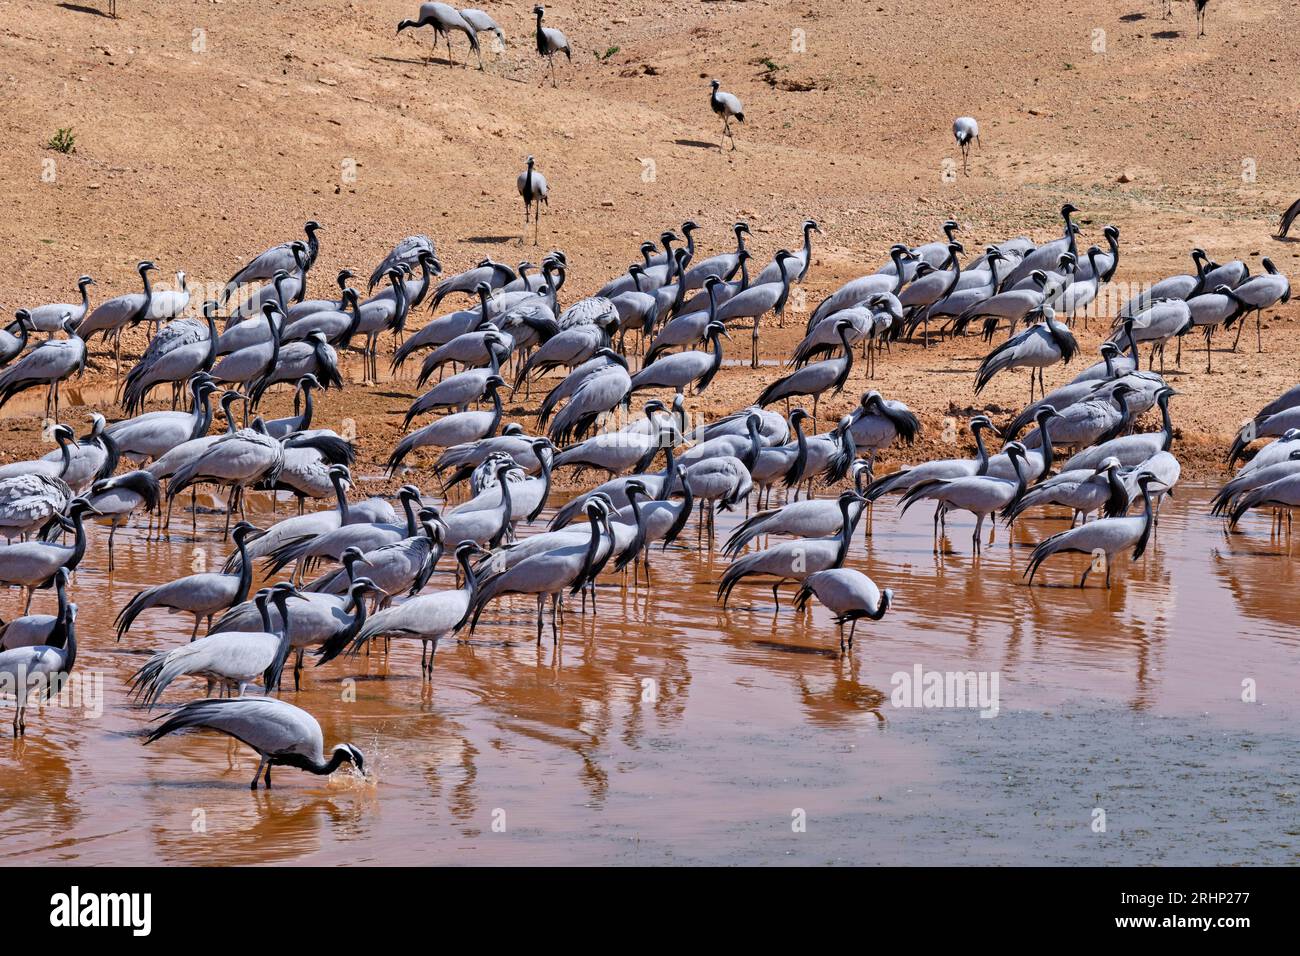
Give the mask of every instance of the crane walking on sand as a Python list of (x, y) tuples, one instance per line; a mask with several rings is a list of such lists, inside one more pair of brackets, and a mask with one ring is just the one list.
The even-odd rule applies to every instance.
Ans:
[(526, 169), (517, 176), (517, 188), (525, 207), (525, 228), (520, 240), (522, 244), (526, 240), (527, 228), (534, 203), (538, 207), (533, 215), (534, 231), (534, 245), (538, 244), (541, 205), (548, 205), (548, 184), (544, 176), (536, 170), (534, 157), (530, 154), (526, 159)]
[(953, 134), (962, 154), (963, 166), (963, 173), (969, 176), (968, 165), (969, 154), (972, 142), (978, 143), (980, 134), (977, 120), (969, 116), (963, 116), (956, 119), (953, 124)]
[(722, 118), (724, 123), (723, 137), (720, 143), (720, 151), (723, 149), (727, 138), (731, 138), (732, 150), (736, 149), (734, 136), (730, 127), (730, 119), (735, 118), (740, 124), (744, 122), (743, 104), (735, 95), (720, 90), (720, 83), (716, 78), (710, 81), (711, 88), (710, 105), (713, 112)]
[(435, 32), (434, 43), (425, 64), (431, 61), (439, 36), (446, 40), (448, 52), (448, 67), (455, 65), (451, 49), (450, 32), (454, 30), (465, 34), (473, 51), (478, 55), (480, 70), (484, 69), (481, 50), (476, 31), (461, 15), (459, 11), (445, 3), (435, 2), (421, 3), (417, 20), (403, 19), (397, 26), (398, 33), (408, 28), (419, 28), (425, 26), (432, 26)]
[(557, 87), (554, 64), (554, 55), (562, 51), (571, 64), (572, 56), (572, 51), (568, 40), (560, 30), (543, 26), (544, 6), (540, 4), (533, 7), (533, 12), (536, 18), (536, 42), (538, 53), (548, 59), (553, 87)]

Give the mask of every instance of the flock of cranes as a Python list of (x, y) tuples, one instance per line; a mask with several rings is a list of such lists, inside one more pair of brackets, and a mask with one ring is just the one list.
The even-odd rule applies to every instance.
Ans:
[[(19, 341), (0, 370), (0, 404), (26, 389), (45, 388), (56, 451), (0, 469), (0, 582), (25, 592), (24, 614), (0, 628), (0, 679), (66, 678), (77, 662), (75, 570), (102, 546), (111, 571), (114, 532), (134, 519), (167, 534), (177, 498), (201, 486), (225, 492), (230, 555), (222, 566), (148, 586), (119, 610), (118, 639), (143, 615), (165, 610), (194, 617), (189, 643), (156, 652), (133, 677), (132, 694), (151, 708), (189, 678), (204, 681), (210, 698), (181, 706), (149, 739), (194, 726), (215, 729), (247, 742), (263, 756), (254, 787), (280, 763), (322, 774), (364, 758), (345, 743), (327, 761), (315, 719), (274, 695), (290, 657), (297, 690), (307, 650), (325, 663), (398, 638), (422, 643), (421, 674), (431, 680), (438, 642), (468, 636), (512, 594), (535, 602), (534, 639), (558, 641), (568, 597), (596, 606), (598, 578), (649, 587), (652, 555), (677, 542), (695, 517), (701, 547), (713, 547), (717, 511), (748, 512), (719, 550), (731, 560), (717, 588), (724, 609), (738, 588), (767, 584), (781, 614), (780, 587), (794, 587), (797, 610), (818, 599), (835, 614), (842, 648), (851, 649), (857, 621), (884, 617), (895, 594), (847, 565), (858, 526), (870, 527), (873, 504), (896, 495), (901, 509), (932, 503), (936, 552), (951, 515), (970, 513), (976, 554), (1032, 509), (1063, 508), (1071, 527), (1038, 543), (1024, 573), (1031, 583), (1048, 560), (1067, 551), (1090, 556), (1078, 585), (1151, 547), (1161, 503), (1179, 481), (1170, 402), (1178, 394), (1152, 366), (1170, 341), (1198, 328), (1209, 336), (1289, 298), (1289, 284), (1266, 258), (1262, 274), (1193, 249), (1194, 273), (1167, 277), (1129, 298), (1095, 362), (1049, 392), (1042, 371), (1074, 361), (1080, 351), (1071, 329), (1120, 266), (1119, 229), (1109, 226), (1082, 257), (1074, 205), (1062, 206), (1062, 236), (1042, 243), (1015, 237), (964, 263), (959, 224), (946, 221), (939, 241), (891, 247), (887, 262), (839, 287), (812, 309), (787, 369), (764, 386), (750, 405), (696, 424), (686, 416), (685, 396), (709, 390), (737, 329), (749, 330), (755, 367), (763, 322), (783, 323), (791, 287), (809, 275), (817, 221), (803, 222), (798, 246), (753, 269), (746, 222), (732, 225), (735, 248), (703, 253), (693, 220), (642, 246), (640, 260), (592, 295), (563, 302), (568, 260), (561, 250), (516, 268), (488, 259), (448, 277), (429, 237), (407, 236), (369, 273), (364, 297), (351, 268), (338, 271), (325, 298), (307, 299), (321, 251), (321, 224), (254, 257), (193, 315), (183, 275), (166, 293), (152, 287), (153, 261), (139, 262), (141, 289), (93, 304), (89, 275), (76, 280), (80, 301), (20, 309), (7, 333)], [(856, 357), (977, 329), (986, 340), (1008, 331), (981, 363), (973, 391), (1006, 370), (1030, 371), (1030, 403), (1003, 425), (982, 413), (969, 419), (977, 456), (923, 461), (888, 475), (873, 474), (880, 451), (916, 441), (922, 423), (906, 405), (866, 386), (850, 414), (820, 423), (820, 402), (873, 375)], [(377, 379), (383, 337), (392, 336), (392, 374), (422, 358), (405, 434), (386, 460), (389, 471), (434, 479), (437, 495), (408, 482), (396, 498), (352, 498), (353, 441), (313, 420), (317, 392), (362, 389)], [(1221, 491), (1213, 506), (1233, 526), (1251, 509), (1274, 509), (1278, 523), (1300, 502), (1300, 385), (1259, 411), (1228, 453), (1235, 464), (1253, 443), (1270, 439)], [(149, 327), (149, 344), (122, 377), (120, 420), (94, 415), (84, 438), (59, 421), (59, 384), (84, 369), (93, 335), (119, 363), (123, 330)], [(297, 497), (298, 513), (260, 529), (244, 517), (244, 496), (262, 490)], [(553, 502), (553, 476), (563, 468), (607, 479), (567, 501)], [(534, 429), (503, 419), (502, 391), (527, 399), (539, 388)], [(272, 420), (257, 414), (267, 392), (292, 390), (295, 414)], [(546, 185), (530, 159), (518, 186), (527, 206), (545, 201)], [(346, 383), (339, 356), (350, 347), (363, 356), (362, 382)], [(29, 614), (34, 591), (55, 589), (55, 614)], [(27, 691), (19, 690), (13, 733), (24, 734)], [(148, 410), (155, 389), (170, 389), (172, 406)], [(439, 313), (408, 335), (421, 305)], [(1161, 417), (1156, 431), (1138, 427), (1148, 410)], [(107, 547), (91, 537), (94, 524), (108, 525)], [(456, 579), (435, 587), (438, 571)]]
[[(455, 59), (451, 44), (451, 33), (464, 34), (471, 52), (476, 55), (480, 71), (486, 69), (478, 35), (485, 33), (493, 34), (503, 50), (506, 40), (503, 29), (488, 13), (475, 8), (461, 9), (440, 2), (421, 3), (416, 18), (401, 20), (397, 25), (397, 33), (428, 27), (433, 30), (434, 40), (427, 62), (431, 60), (440, 40), (446, 43), (448, 67), (455, 66)], [(552, 85), (557, 86), (554, 60), (556, 55), (563, 54), (568, 62), (572, 60), (572, 48), (568, 40), (560, 30), (544, 26), (544, 7), (538, 3), (532, 10), (535, 21), (535, 40), (537, 53), (547, 59)]]

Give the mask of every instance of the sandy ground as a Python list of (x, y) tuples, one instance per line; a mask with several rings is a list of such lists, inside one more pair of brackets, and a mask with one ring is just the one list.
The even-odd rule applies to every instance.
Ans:
[[(1292, 274), (1300, 264), (1300, 246), (1272, 240), (1279, 212), (1295, 198), (1296, 115), (1300, 93), (1281, 65), (1297, 62), (1300, 33), (1276, 28), (1290, 14), (1285, 0), (1215, 2), (1202, 40), (1189, 3), (1175, 3), (1173, 21), (1160, 20), (1158, 3), (1098, 2), (1039, 8), (997, 0), (964, 9), (930, 0), (845, 5), (750, 2), (563, 2), (547, 7), (547, 24), (565, 30), (576, 53), (553, 90), (531, 40), (531, 2), (487, 4), (508, 35), (504, 53), (483, 37), (488, 72), (447, 66), (444, 50), (426, 65), (431, 33), (394, 35), (396, 21), (415, 14), (415, 2), (123, 1), (116, 22), (87, 4), (0, 0), (5, 110), (0, 116), (0, 171), (7, 200), (0, 237), (9, 259), (0, 297), (5, 310), (70, 297), (77, 274), (94, 274), (99, 298), (135, 289), (134, 263), (145, 256), (197, 286), (226, 279), (248, 255), (294, 236), (309, 216), (326, 225), (314, 292), (326, 293), (339, 267), (368, 272), (397, 239), (416, 231), (431, 234), (449, 273), (488, 255), (511, 263), (562, 247), (572, 265), (566, 300), (593, 290), (635, 258), (638, 242), (693, 216), (706, 253), (729, 245), (732, 219), (750, 220), (758, 259), (795, 242), (805, 215), (823, 224), (806, 290), (805, 310), (849, 277), (876, 269), (892, 241), (933, 241), (944, 218), (957, 217), (968, 252), (1013, 235), (1054, 236), (1061, 202), (1077, 204), (1087, 243), (1109, 222), (1122, 228), (1121, 281), (1140, 282), (1189, 269), (1188, 249), (1200, 244), (1221, 261), (1240, 256), (1258, 273), (1264, 254)], [(1262, 356), (1247, 333), (1240, 353), (1216, 352), (1214, 375), (1204, 374), (1203, 354), (1184, 358), (1174, 409), (1184, 473), (1218, 478), (1231, 433), (1264, 402), (1300, 378), (1295, 303), (1266, 314)], [(910, 404), (927, 426), (922, 448), (884, 455), (880, 466), (938, 453), (944, 418), (987, 407), (1004, 415), (1025, 401), (1024, 376), (1002, 376), (976, 400), (973, 369), (986, 347), (973, 337), (932, 348), (896, 347), (870, 384), (861, 368), (822, 416), (842, 414), (867, 386)], [(410, 380), (325, 397), (321, 425), (355, 419), (364, 467), (373, 474), (392, 446), (415, 387)], [(520, 244), (521, 211), (513, 179), (531, 152), (553, 186), (539, 249)], [(750, 403), (775, 371), (725, 368), (696, 409), (709, 415)], [(7, 459), (40, 453), (40, 399), (11, 403), (0, 421)], [(746, 102), (736, 151), (722, 152), (707, 100), (711, 75)], [(949, 123), (958, 114), (977, 115), (984, 133), (969, 176), (950, 176), (956, 154)], [(101, 357), (68, 397), (114, 417), (112, 367)], [(763, 356), (783, 359), (803, 324), (796, 308), (789, 329), (764, 331)], [(74, 129), (77, 149), (65, 157), (45, 147), (57, 127)], [(1101, 338), (1095, 322), (1079, 338), (1090, 353)], [(507, 403), (513, 416), (536, 407), (534, 399)], [(1049, 388), (1078, 369), (1050, 371)], [(458, 36), (451, 49), (461, 63), (467, 46)]]

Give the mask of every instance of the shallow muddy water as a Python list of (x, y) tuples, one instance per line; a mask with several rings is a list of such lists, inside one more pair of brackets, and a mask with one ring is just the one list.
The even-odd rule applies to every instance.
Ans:
[[(215, 563), (221, 519), (204, 515), (197, 544), (186, 532), (162, 543), (133, 530), (117, 535), (117, 571), (108, 576), (102, 528), (76, 578), (81, 678), (102, 683), (103, 703), (30, 711), (26, 740), (8, 739), (9, 704), (0, 704), (0, 861), (10, 864), (316, 863), (320, 864), (621, 863), (1295, 863), (1300, 777), (1294, 758), (1300, 643), (1295, 554), (1270, 534), (1268, 517), (1250, 517), (1233, 536), (1206, 513), (1209, 488), (1179, 488), (1144, 559), (1116, 566), (1114, 588), (1075, 589), (1082, 557), (1050, 560), (1032, 589), (1020, 583), (1030, 544), (1066, 525), (1060, 516), (1029, 521), (972, 560), (969, 519), (950, 519), (947, 555), (932, 554), (930, 516), (918, 507), (900, 521), (892, 500), (877, 505), (870, 538), (859, 529), (848, 563), (895, 590), (895, 605), (880, 623), (860, 622), (853, 652), (843, 655), (826, 609), (796, 615), (785, 588), (779, 613), (762, 583), (738, 586), (725, 616), (713, 597), (725, 560), (699, 551), (693, 522), (673, 550), (653, 556), (651, 589), (604, 575), (595, 617), (571, 602), (561, 645), (532, 642), (534, 601), (518, 598), (485, 615), (472, 644), (443, 644), (432, 683), (420, 680), (418, 643), (394, 641), (390, 651), (307, 669), (302, 692), (283, 694), (321, 719), (328, 745), (349, 740), (365, 753), (370, 779), (341, 772), (328, 780), (278, 768), (271, 793), (247, 789), (257, 757), (213, 733), (192, 733), (141, 746), (151, 715), (125, 701), (125, 683), (151, 650), (185, 641), (191, 622), (159, 611), (146, 612), (120, 644), (113, 643), (113, 616), (138, 588), (190, 571), (198, 548)], [(970, 708), (894, 706), (894, 674), (920, 670), (975, 672), (998, 681), (995, 718)], [(172, 704), (201, 696), (203, 684), (182, 678), (163, 697)], [(0, 615), (19, 614), (18, 591), (10, 591)], [(32, 610), (50, 611), (54, 595), (42, 591)], [(722, 516), (720, 540), (738, 519)]]

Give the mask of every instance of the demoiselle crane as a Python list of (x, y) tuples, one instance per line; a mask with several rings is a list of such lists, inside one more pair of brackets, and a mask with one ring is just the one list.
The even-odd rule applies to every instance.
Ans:
[(962, 155), (963, 167), (963, 173), (969, 175), (968, 160), (972, 143), (978, 144), (980, 135), (978, 123), (974, 117), (962, 116), (954, 120), (952, 128), (953, 134)]
[(744, 115), (743, 104), (734, 94), (721, 90), (721, 83), (716, 79), (711, 79), (710, 84), (710, 106), (713, 112), (723, 120), (724, 124), (720, 150), (724, 149), (726, 138), (731, 138), (733, 152), (735, 148), (735, 140), (729, 123), (733, 118), (740, 123), (744, 123)]
[(73, 533), (73, 541), (70, 545), (47, 541), (30, 541), (0, 546), (0, 584), (7, 586), (21, 586), (26, 592), (24, 614), (29, 611), (34, 589), (48, 587), (60, 568), (75, 571), (86, 553), (87, 541), (84, 525), (85, 516), (99, 514), (85, 498), (76, 498), (69, 503), (66, 515), (56, 515), (52, 520), (62, 529)]
[(80, 323), (90, 311), (89, 286), (97, 284), (90, 275), (81, 275), (76, 283), (80, 296), (80, 302), (68, 303), (51, 303), (18, 310), (14, 316), (24, 315), (31, 330), (46, 333), (47, 337), (51, 337), (56, 333), (62, 331), (65, 317), (70, 317), (76, 325)]
[[(293, 272), (299, 270), (299, 259), (295, 256), (292, 242), (285, 242), (270, 248), (256, 256), (230, 278), (219, 297), (219, 302), (222, 306), (240, 286), (254, 282), (271, 280), (278, 271)], [(308, 220), (303, 227), (306, 239), (307, 264), (313, 264), (319, 253), (320, 243), (316, 232), (323, 231), (323, 227), (315, 220)]]
[[(922, 500), (934, 500), (937, 505), (934, 521), (934, 546), (937, 554), (939, 546), (940, 524), (946, 525), (946, 513), (955, 510), (967, 511), (975, 515), (976, 521), (972, 536), (973, 551), (978, 555), (982, 549), (981, 533), (983, 522), (989, 515), (1013, 505), (1026, 490), (1026, 480), (1023, 469), (1024, 446), (1017, 442), (1010, 442), (1005, 449), (1016, 475), (1015, 481), (987, 475), (945, 479), (933, 479), (917, 483), (908, 490), (900, 502), (903, 514), (914, 504)], [(991, 526), (989, 544), (993, 543), (996, 532), (996, 521)]]
[(841, 516), (841, 527), (839, 533), (831, 537), (803, 538), (779, 544), (735, 559), (722, 575), (717, 593), (725, 611), (731, 593), (742, 580), (755, 576), (777, 579), (771, 586), (776, 609), (780, 609), (778, 588), (783, 582), (794, 581), (803, 584), (809, 576), (819, 571), (841, 567), (847, 555), (853, 531), (865, 508), (865, 499), (855, 491), (845, 491), (837, 498)]
[(543, 26), (544, 6), (540, 4), (533, 7), (533, 13), (536, 18), (535, 35), (537, 52), (548, 60), (552, 81), (553, 88), (557, 86), (554, 65), (554, 56), (558, 53), (563, 53), (568, 61), (572, 61), (572, 50), (569, 42), (565, 36), (560, 30)]
[(979, 393), (997, 373), (1004, 370), (1028, 367), (1031, 371), (1031, 387), (1029, 401), (1033, 403), (1034, 377), (1036, 373), (1042, 393), (1046, 391), (1042, 376), (1043, 368), (1060, 363), (1069, 363), (1078, 351), (1077, 341), (1069, 330), (1055, 321), (1055, 311), (1049, 306), (1040, 306), (1037, 311), (1042, 321), (1008, 340), (988, 354), (982, 362), (976, 376), (975, 393)]
[(0, 371), (0, 409), (16, 395), (31, 388), (47, 388), (45, 414), (57, 423), (59, 415), (59, 394), (61, 383), (75, 374), (80, 375), (84, 370), (87, 357), (86, 344), (73, 327), (71, 319), (67, 318), (64, 325), (69, 337), (62, 340), (51, 339), (38, 345), (19, 360)]
[(548, 206), (548, 184), (546, 179), (535, 167), (534, 157), (530, 154), (526, 159), (526, 169), (517, 176), (517, 188), (525, 208), (525, 227), (521, 242), (526, 236), (529, 219), (533, 205), (537, 206), (536, 215), (534, 219), (534, 245), (538, 244), (541, 208), (544, 204)]
[(1034, 548), (1024, 575), (1031, 585), (1041, 564), (1053, 555), (1065, 552), (1078, 552), (1091, 555), (1093, 559), (1086, 565), (1077, 587), (1083, 588), (1092, 570), (1105, 571), (1106, 587), (1110, 588), (1112, 564), (1117, 555), (1132, 547), (1131, 560), (1137, 560), (1145, 552), (1153, 524), (1153, 514), (1149, 486), (1156, 480), (1152, 474), (1145, 473), (1138, 476), (1137, 483), (1143, 500), (1144, 510), (1142, 515), (1104, 518), (1054, 535), (1044, 540)]
[(457, 9), (445, 3), (437, 2), (421, 3), (416, 20), (404, 19), (397, 24), (397, 34), (408, 28), (416, 29), (426, 26), (432, 27), (435, 33), (433, 47), (425, 62), (430, 63), (440, 37), (446, 40), (448, 52), (447, 62), (449, 67), (454, 65), (451, 47), (450, 32), (455, 31), (463, 33), (467, 38), (471, 48), (478, 57), (481, 71), (483, 67), (481, 49), (475, 28), (469, 24)]
[(33, 690), (39, 698), (50, 699), (61, 690), (75, 666), (77, 655), (77, 641), (75, 633), (76, 604), (68, 604), (64, 613), (64, 637), (60, 647), (43, 644), (0, 652), (0, 691), (7, 695), (13, 693), (16, 703), (16, 711), (12, 726), (14, 738), (26, 735), (25, 713)]
[(209, 729), (223, 733), (247, 745), (258, 753), (260, 762), (249, 789), (256, 790), (264, 769), (267, 790), (271, 785), (270, 769), (274, 766), (290, 766), (320, 776), (329, 776), (345, 763), (351, 764), (365, 777), (364, 759), (360, 750), (350, 744), (340, 744), (334, 748), (328, 761), (324, 759), (322, 733), (319, 723), (304, 710), (275, 698), (243, 697), (191, 701), (169, 714), (166, 721), (150, 733), (145, 743), (151, 743), (166, 735), (191, 728)]
[(834, 614), (839, 631), (841, 653), (845, 650), (844, 624), (848, 623), (850, 628), (847, 640), (847, 649), (852, 650), (857, 621), (865, 618), (875, 621), (880, 621), (893, 603), (893, 590), (888, 588), (881, 590), (871, 578), (856, 569), (832, 568), (808, 575), (795, 599), (796, 610), (804, 610), (813, 595)]
[(66, 568), (60, 568), (56, 573), (54, 579), (58, 605), (55, 614), (29, 614), (0, 623), (0, 652), (18, 648), (45, 645), (57, 647), (63, 645), (67, 621), (65, 614), (68, 605), (67, 588), (70, 574)]

